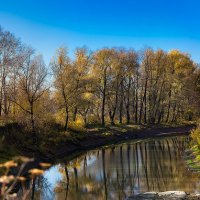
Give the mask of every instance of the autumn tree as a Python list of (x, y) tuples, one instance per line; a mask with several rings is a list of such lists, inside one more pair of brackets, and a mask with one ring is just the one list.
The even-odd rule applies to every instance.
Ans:
[[(74, 82), (75, 86), (73, 108), (73, 121), (77, 121), (76, 120), (77, 113), (86, 113), (84, 114), (84, 118), (87, 122), (86, 118), (86, 114), (89, 110), (90, 104), (91, 106), (89, 99), (89, 93), (93, 92), (92, 91), (91, 84), (90, 68), (91, 70), (91, 61), (92, 57), (91, 56), (91, 52), (85, 47), (81, 48), (77, 48), (75, 52), (75, 59), (73, 63), (74, 71)], [(83, 108), (84, 106), (88, 107), (81, 111), (80, 112), (79, 107)]]
[[(124, 62), (123, 60), (122, 65), (124, 69), (123, 72), (123, 80), (122, 85), (124, 89), (123, 90), (123, 95), (126, 113), (126, 123), (129, 124), (131, 119), (131, 115), (133, 116), (137, 111), (137, 104), (136, 102), (138, 98), (137, 99), (138, 83), (138, 74), (137, 70), (139, 66), (137, 53), (133, 50), (129, 50), (125, 52)], [(133, 108), (132, 112), (134, 113), (131, 113), (131, 104), (133, 105)]]
[(12, 99), (13, 102), (21, 109), (28, 114), (30, 118), (31, 128), (33, 133), (35, 133), (35, 126), (36, 128), (35, 119), (35, 111), (38, 105), (39, 100), (41, 99), (44, 94), (48, 89), (48, 87), (46, 83), (47, 74), (47, 70), (44, 63), (42, 56), (35, 56), (31, 59), (31, 53), (27, 58), (23, 66), (19, 72), (19, 77), (17, 85), (17, 95), (16, 99)]
[(0, 28), (0, 115), (1, 117), (4, 113), (4, 117), (13, 112), (15, 113), (15, 104), (13, 104), (10, 100), (11, 98), (15, 98), (16, 94), (16, 82), (18, 71), (21, 66), (21, 64), (23, 61), (24, 49), (26, 49), (19, 39), (18, 39), (11, 33)]
[(179, 118), (184, 114), (183, 110), (187, 110), (186, 109), (185, 105), (188, 104), (188, 98), (191, 98), (185, 93), (187, 86), (188, 85), (189, 85), (192, 80), (190, 78), (194, 72), (195, 68), (195, 64), (194, 63), (190, 58), (188, 54), (182, 53), (176, 50), (174, 50), (169, 52), (168, 56), (169, 60), (169, 89), (168, 88), (169, 93), (167, 101), (168, 101), (168, 106), (167, 110), (166, 123), (170, 118), (172, 122), (173, 121), (176, 121), (178, 117)]
[(77, 87), (75, 77), (75, 69), (68, 55), (67, 49), (65, 48), (59, 48), (56, 53), (56, 55), (51, 63), (51, 64), (53, 71), (55, 80), (54, 84), (56, 91), (56, 96), (60, 105), (60, 108), (64, 108), (65, 110), (65, 121), (64, 130), (67, 130), (68, 128), (69, 119), (70, 115), (70, 110), (72, 107), (74, 98), (75, 98)]
[(93, 73), (96, 78), (96, 88), (98, 92), (99, 90), (99, 97), (101, 100), (101, 122), (102, 126), (105, 126), (105, 113), (106, 103), (108, 91), (108, 84), (110, 80), (112, 75), (111, 73), (113, 65), (113, 62), (114, 50), (112, 49), (105, 48), (95, 52), (94, 55)]

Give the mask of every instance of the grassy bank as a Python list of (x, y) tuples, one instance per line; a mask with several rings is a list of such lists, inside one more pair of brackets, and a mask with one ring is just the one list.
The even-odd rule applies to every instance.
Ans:
[(66, 155), (80, 150), (86, 150), (94, 148), (100, 146), (117, 143), (124, 140), (136, 139), (140, 139), (150, 137), (163, 137), (163, 136), (189, 133), (189, 131), (193, 128), (193, 124), (169, 125), (158, 125), (154, 126), (140, 125), (129, 125), (123, 124), (112, 126), (107, 126), (103, 128), (96, 125), (85, 128), (77, 126), (73, 126), (67, 131), (62, 131), (62, 129), (40, 130), (36, 131), (36, 139), (34, 142), (32, 133), (23, 127), (16, 124), (8, 124), (0, 127), (0, 135), (2, 144), (7, 147), (8, 145), (10, 149), (16, 149), (14, 152), (18, 154), (24, 154), (30, 157), (39, 157), (47, 159), (58, 157), (62, 155)]
[(191, 136), (190, 149), (188, 149), (185, 156), (187, 161), (188, 167), (189, 165), (190, 170), (200, 173), (200, 124), (191, 132)]

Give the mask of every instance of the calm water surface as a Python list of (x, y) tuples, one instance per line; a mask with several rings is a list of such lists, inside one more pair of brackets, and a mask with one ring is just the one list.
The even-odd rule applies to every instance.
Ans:
[(44, 176), (35, 181), (35, 199), (48, 200), (121, 200), (133, 194), (150, 191), (183, 190), (190, 193), (200, 193), (200, 180), (197, 174), (188, 171), (183, 158), (183, 153), (188, 143), (188, 137), (172, 137), (159, 140), (151, 140), (139, 142), (134, 141), (110, 147), (103, 149), (90, 151), (70, 161), (61, 163), (51, 168), (45, 172)]

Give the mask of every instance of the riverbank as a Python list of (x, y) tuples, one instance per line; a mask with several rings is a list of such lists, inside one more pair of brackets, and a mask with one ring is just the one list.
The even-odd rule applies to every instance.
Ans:
[[(166, 137), (170, 136), (174, 136), (189, 135), (190, 131), (195, 127), (191, 126), (169, 127), (152, 127), (154, 128), (147, 127), (143, 127), (137, 128), (129, 126), (127, 127), (110, 127), (98, 129), (94, 128), (92, 129), (88, 129), (86, 135), (81, 139), (73, 141), (62, 142), (55, 146), (46, 146), (45, 156), (42, 156), (42, 160), (50, 161), (51, 162), (57, 160), (55, 159), (63, 158), (63, 156), (72, 156), (77, 153), (113, 144), (121, 143), (121, 142), (134, 139), (139, 140), (150, 138)], [(36, 155), (40, 157), (42, 155)]]
[(100, 127), (94, 127), (88, 128), (83, 131), (75, 132), (76, 131), (68, 132), (56, 132), (38, 133), (37, 137), (38, 144), (33, 146), (32, 142), (31, 135), (27, 133), (18, 130), (16, 133), (16, 128), (10, 128), (5, 131), (4, 140), (8, 145), (13, 145), (18, 153), (29, 157), (33, 157), (40, 161), (53, 162), (58, 159), (64, 156), (69, 158), (80, 152), (89, 150), (108, 145), (115, 144), (125, 141), (135, 139), (139, 140), (148, 138), (161, 137), (171, 136), (188, 135), (194, 127), (193, 125), (185, 125), (173, 127), (161, 126), (150, 127), (138, 125), (122, 125), (118, 126), (108, 126), (104, 128)]

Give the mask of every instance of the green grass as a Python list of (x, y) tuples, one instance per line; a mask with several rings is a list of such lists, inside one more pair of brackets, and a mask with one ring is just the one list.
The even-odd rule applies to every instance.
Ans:
[(8, 146), (3, 143), (1, 139), (0, 140), (0, 163), (6, 162), (6, 161), (10, 160), (17, 155), (17, 153), (15, 149), (13, 148), (11, 147), (13, 146)]

